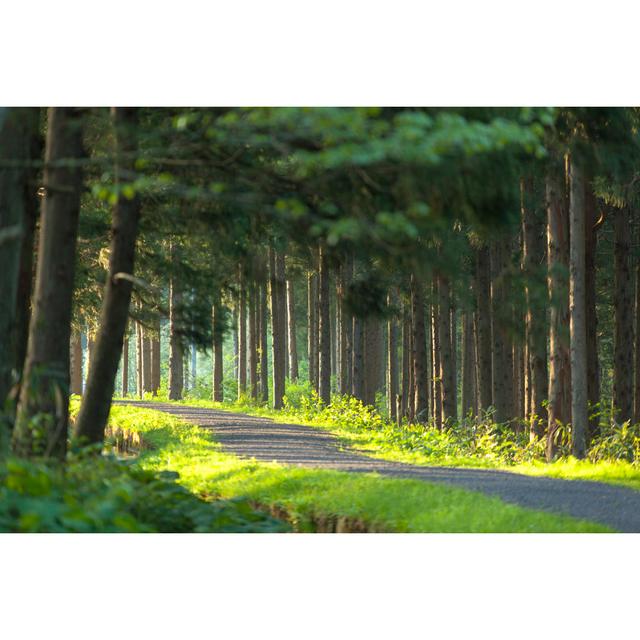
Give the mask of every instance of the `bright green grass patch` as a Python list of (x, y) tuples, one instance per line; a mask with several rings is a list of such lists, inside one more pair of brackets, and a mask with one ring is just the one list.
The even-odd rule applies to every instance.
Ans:
[(208, 432), (161, 412), (129, 406), (114, 405), (110, 417), (110, 425), (140, 433), (150, 447), (142, 451), (138, 461), (141, 467), (155, 471), (170, 470), (180, 473), (179, 482), (197, 494), (226, 498), (243, 497), (266, 506), (284, 509), (297, 529), (306, 530), (315, 519), (333, 516), (349, 518), (367, 523), (370, 529), (403, 532), (604, 532), (610, 530), (601, 525), (506, 504), (499, 499), (456, 488), (414, 480), (383, 478), (374, 474), (355, 474), (333, 471), (295, 468), (243, 459), (222, 452), (219, 444), (215, 443)]
[[(362, 406), (358, 401), (343, 402), (335, 408), (320, 410), (291, 407), (281, 411), (253, 405), (249, 402), (219, 403), (206, 400), (189, 399), (178, 404), (220, 409), (270, 418), (285, 423), (295, 423), (322, 428), (336, 435), (344, 446), (357, 450), (366, 455), (398, 462), (424, 466), (455, 466), (497, 469), (531, 475), (569, 479), (598, 481), (640, 490), (640, 467), (623, 460), (580, 461), (570, 457), (563, 458), (549, 464), (536, 459), (535, 445), (529, 445), (529, 450), (518, 449), (509, 441), (505, 442), (495, 433), (489, 431), (476, 438), (473, 444), (456, 434), (440, 432), (432, 428), (410, 425), (400, 428), (385, 421), (371, 408)], [(475, 450), (473, 455), (464, 455), (467, 450)]]

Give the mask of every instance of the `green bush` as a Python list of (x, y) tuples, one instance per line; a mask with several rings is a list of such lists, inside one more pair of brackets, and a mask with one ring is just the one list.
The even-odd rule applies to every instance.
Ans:
[(209, 502), (202, 500), (175, 482), (178, 474), (169, 472), (154, 473), (108, 456), (103, 457), (80, 455), (69, 460), (66, 465), (10, 459), (0, 466), (0, 532), (275, 532), (289, 529), (284, 523), (254, 509), (245, 500), (230, 500)]

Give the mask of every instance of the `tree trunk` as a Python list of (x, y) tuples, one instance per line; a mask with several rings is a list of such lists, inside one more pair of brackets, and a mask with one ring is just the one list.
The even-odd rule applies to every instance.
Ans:
[(182, 295), (177, 286), (173, 278), (170, 280), (169, 305), (169, 365), (168, 396), (170, 400), (181, 400), (183, 395), (184, 381), (184, 351), (182, 342), (178, 334), (177, 317), (177, 313), (176, 309), (181, 303)]
[(271, 296), (272, 339), (273, 361), (273, 409), (279, 409), (283, 408), (283, 399), (285, 391), (286, 359), (286, 324), (284, 311), (286, 302), (286, 297), (284, 267), (284, 256), (270, 247), (269, 256), (271, 280), (270, 284)]
[[(74, 283), (77, 232), (82, 186), (82, 171), (79, 166), (59, 162), (64, 159), (78, 159), (84, 156), (82, 134), (82, 110), (73, 108), (49, 108), (48, 115), (44, 183), (46, 191), (41, 220), (33, 314), (29, 334), (28, 347), (14, 433), (14, 452), (21, 456), (50, 455), (63, 459), (66, 453), (68, 421), (69, 353), (72, 296)], [(37, 416), (44, 416), (39, 422), (32, 420)]]
[(491, 306), (493, 349), (493, 402), (495, 409), (495, 418), (497, 423), (505, 423), (511, 421), (513, 417), (512, 347), (507, 326), (510, 317), (506, 282), (508, 262), (508, 238), (500, 238), (493, 243), (491, 249), (491, 270), (492, 274), (491, 291)]
[[(390, 316), (387, 323), (387, 373), (386, 390), (389, 420), (393, 422), (397, 421), (397, 402), (396, 400), (398, 393), (398, 328), (396, 319), (394, 316)], [(391, 310), (397, 304), (397, 292), (394, 290), (388, 294), (387, 301), (387, 307)]]
[[(23, 362), (18, 354), (24, 350), (23, 344), (25, 328), (19, 324), (27, 321), (22, 311), (24, 302), (19, 296), (22, 280), (22, 261), (25, 249), (33, 253), (33, 205), (30, 201), (36, 197), (30, 193), (30, 189), (36, 190), (29, 183), (30, 172), (26, 166), (0, 167), (0, 298), (2, 305), (0, 312), (0, 407), (3, 406), (12, 385), (20, 376)], [(25, 164), (30, 160), (34, 133), (37, 129), (38, 110), (30, 108), (0, 108), (0, 160)], [(8, 438), (4, 432), (4, 425), (0, 424), (0, 455), (8, 446)]]
[(467, 417), (471, 413), (473, 416), (474, 408), (473, 396), (475, 385), (475, 372), (473, 342), (473, 315), (470, 310), (466, 310), (462, 319), (462, 413), (463, 417)]
[(541, 261), (544, 257), (543, 235), (544, 231), (543, 221), (534, 201), (534, 188), (532, 179), (523, 179), (521, 183), (523, 234), (523, 266), (525, 279), (527, 351), (529, 360), (528, 367), (530, 374), (530, 388), (531, 398), (529, 408), (532, 434), (542, 438), (547, 420), (545, 405), (547, 400), (548, 383), (546, 345), (547, 340), (545, 307), (536, 303), (535, 284)]
[(490, 276), (490, 256), (488, 247), (482, 247), (477, 251), (476, 270), (476, 303), (477, 309), (476, 313), (477, 333), (478, 384), (479, 394), (478, 401), (480, 410), (486, 411), (492, 404), (492, 348), (491, 325), (491, 299)]
[(317, 277), (315, 273), (309, 272), (307, 281), (307, 345), (309, 381), (313, 389), (317, 388), (318, 374), (316, 367), (317, 365), (317, 331), (316, 318), (317, 314), (316, 310), (317, 302)]
[(248, 352), (249, 368), (249, 386), (251, 397), (256, 402), (258, 398), (258, 379), (257, 375), (258, 371), (258, 327), (258, 311), (257, 306), (258, 295), (257, 286), (254, 281), (249, 284), (249, 335)]
[(383, 328), (381, 321), (375, 317), (368, 317), (364, 323), (364, 402), (368, 405), (375, 406), (377, 392), (383, 389), (385, 385), (385, 373), (384, 351)]
[(411, 285), (412, 339), (413, 387), (412, 391), (414, 399), (414, 418), (417, 422), (426, 423), (429, 417), (428, 394), (428, 383), (425, 327), (424, 304), (422, 286), (419, 280), (412, 273), (410, 287)]
[(620, 424), (632, 419), (633, 413), (633, 398), (632, 394), (633, 376), (633, 326), (632, 303), (632, 285), (630, 263), (631, 218), (629, 208), (615, 209), (615, 249), (614, 307), (615, 313), (614, 358), (613, 387), (613, 407), (615, 420)]
[(319, 254), (318, 300), (319, 312), (319, 362), (318, 389), (319, 397), (325, 405), (329, 405), (331, 398), (331, 344), (330, 321), (330, 305), (329, 296), (330, 288), (329, 283), (330, 279), (328, 261), (325, 247), (321, 246)]
[(567, 327), (569, 323), (568, 273), (569, 259), (569, 219), (559, 175), (549, 174), (546, 180), (546, 191), (548, 226), (548, 281), (550, 304), (549, 350), (550, 350), (549, 373), (547, 448), (547, 459), (552, 461), (557, 451), (556, 434), (560, 425), (571, 422), (571, 368)]
[(238, 400), (246, 393), (247, 381), (247, 353), (246, 330), (246, 291), (245, 278), (242, 267), (243, 266), (239, 266), (238, 315)]
[(223, 393), (223, 335), (221, 322), (219, 317), (220, 311), (220, 307), (215, 304), (212, 307), (212, 324), (213, 338), (212, 397), (213, 401), (218, 402), (222, 402), (224, 398)]
[(287, 311), (288, 344), (289, 352), (289, 377), (292, 382), (297, 382), (299, 376), (297, 346), (295, 310), (294, 286), (292, 280), (286, 280)]
[(442, 396), (442, 384), (440, 366), (441, 356), (439, 308), (435, 301), (437, 300), (437, 288), (435, 282), (432, 285), (432, 298), (434, 302), (431, 306), (431, 324), (432, 346), (432, 367), (433, 387), (434, 405), (432, 409), (432, 414), (434, 422), (437, 428), (441, 429), (443, 425), (442, 420), (443, 409)]
[(160, 387), (161, 377), (161, 353), (160, 330), (160, 325), (158, 321), (154, 335), (151, 340), (151, 391), (153, 396), (157, 396)]
[[(122, 396), (127, 397), (129, 390), (128, 386), (129, 370), (129, 338), (126, 331), (125, 332), (123, 347), (122, 365), (121, 378)], [(81, 389), (82, 380), (80, 375), (80, 387)]]
[[(267, 342), (268, 324), (267, 284), (266, 279), (260, 283), (259, 300), (259, 322), (260, 326), (259, 331), (260, 367), (260, 386), (261, 398), (264, 403), (268, 403), (269, 399), (268, 360), (268, 346)], [(265, 267), (264, 272), (267, 272)]]
[(440, 359), (439, 368), (440, 372), (442, 400), (442, 424), (457, 420), (456, 407), (456, 400), (453, 356), (452, 351), (451, 320), (451, 295), (448, 280), (440, 275), (437, 280), (439, 311), (438, 309), (439, 325)]
[(149, 329), (143, 327), (142, 332), (143, 339), (142, 344), (142, 363), (143, 385), (143, 389), (144, 393), (152, 393), (151, 360), (151, 338)]
[[(635, 284), (635, 341), (634, 362), (635, 366), (634, 401), (634, 424), (640, 423), (640, 256), (636, 257), (635, 275), (636, 279)], [(640, 216), (638, 216), (637, 225), (637, 240), (640, 245)]]
[(587, 390), (589, 406), (594, 409), (589, 418), (588, 442), (596, 435), (599, 429), (599, 418), (595, 410), (600, 398), (600, 369), (598, 353), (598, 340), (597, 331), (598, 327), (596, 305), (596, 261), (597, 239), (597, 203), (591, 180), (585, 180), (585, 189), (586, 226), (585, 255), (585, 285), (587, 360)]
[(136, 393), (139, 398), (142, 399), (144, 394), (143, 385), (143, 346), (142, 327), (140, 323), (136, 321)]
[(402, 380), (401, 403), (402, 417), (409, 417), (410, 405), (411, 405), (410, 398), (411, 387), (410, 382), (410, 370), (412, 366), (412, 353), (410, 341), (411, 332), (412, 328), (411, 321), (410, 309), (406, 302), (403, 302), (402, 331)]
[(352, 395), (359, 400), (364, 401), (364, 338), (363, 323), (362, 319), (354, 316), (352, 321), (353, 327), (353, 338), (352, 351), (353, 355), (352, 362), (353, 364), (351, 377), (352, 379)]
[(345, 298), (350, 279), (351, 263), (348, 257), (340, 267), (339, 293), (337, 304), (339, 311), (340, 356), (340, 369), (339, 390), (340, 394), (345, 395), (350, 394), (352, 389), (351, 379), (352, 363), (352, 336), (353, 320), (345, 305)]
[(572, 438), (572, 453), (578, 460), (586, 456), (586, 437), (588, 425), (587, 362), (586, 349), (585, 260), (585, 217), (583, 173), (578, 161), (572, 156), (569, 166), (570, 188), (570, 335)]
[[(113, 209), (109, 268), (104, 293), (99, 329), (94, 347), (87, 385), (75, 428), (77, 436), (91, 443), (101, 443), (104, 439), (104, 432), (107, 422), (128, 319), (134, 268), (135, 247), (140, 213), (139, 198), (120, 197)], [(115, 176), (116, 184), (120, 185), (123, 173), (132, 170), (134, 162), (133, 154), (137, 152), (136, 131), (138, 119), (137, 109), (125, 108), (114, 108), (112, 112), (117, 142)]]
[(71, 337), (70, 362), (70, 390), (71, 394), (82, 395), (83, 391), (82, 386), (83, 381), (82, 370), (82, 345), (81, 334), (74, 330)]

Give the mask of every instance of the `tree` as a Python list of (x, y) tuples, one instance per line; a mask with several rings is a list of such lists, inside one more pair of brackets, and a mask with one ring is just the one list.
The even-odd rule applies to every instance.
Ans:
[(49, 108), (48, 113), (44, 182), (45, 192), (39, 238), (38, 257), (33, 313), (30, 327), (27, 352), (14, 432), (13, 450), (20, 456), (49, 455), (64, 459), (67, 445), (71, 311), (75, 264), (75, 252), (83, 175), (79, 160), (84, 156), (83, 141), (83, 111), (75, 108)]
[(330, 278), (328, 258), (325, 247), (321, 245), (319, 253), (318, 296), (319, 322), (318, 330), (319, 338), (319, 358), (318, 389), (319, 397), (327, 406), (330, 402), (331, 386), (331, 344), (330, 321), (329, 282)]
[(279, 409), (283, 408), (283, 399), (285, 391), (286, 359), (286, 323), (285, 318), (286, 298), (284, 264), (284, 255), (270, 246), (269, 251), (269, 261), (271, 308), (272, 342), (273, 358), (273, 409)]
[(411, 318), (412, 334), (411, 338), (412, 352), (413, 385), (412, 394), (414, 398), (412, 416), (415, 420), (426, 423), (429, 414), (428, 397), (428, 382), (425, 329), (424, 302), (421, 284), (416, 276), (412, 273), (411, 278)]
[(570, 205), (570, 326), (571, 394), (572, 438), (572, 454), (577, 458), (584, 458), (586, 453), (586, 439), (588, 419), (587, 400), (587, 372), (585, 294), (585, 218), (583, 174), (578, 157), (572, 156), (569, 163)]
[(135, 247), (140, 213), (140, 204), (134, 193), (127, 194), (125, 187), (127, 172), (132, 170), (134, 158), (137, 148), (135, 140), (138, 123), (138, 110), (133, 108), (114, 108), (112, 112), (116, 131), (116, 146), (115, 184), (120, 193), (113, 211), (108, 277), (105, 287), (100, 323), (86, 389), (76, 423), (76, 435), (92, 443), (101, 443), (104, 439), (104, 433), (108, 419), (118, 366), (122, 353), (123, 342), (127, 324), (134, 276)]
[(292, 280), (288, 279), (286, 283), (287, 311), (288, 344), (289, 350), (289, 377), (292, 382), (296, 382), (299, 376), (298, 365), (297, 343), (296, 330), (295, 305), (295, 301), (294, 286)]

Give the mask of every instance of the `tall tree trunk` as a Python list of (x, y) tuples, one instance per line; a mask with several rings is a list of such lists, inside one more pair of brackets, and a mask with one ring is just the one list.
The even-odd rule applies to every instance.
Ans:
[(293, 282), (289, 279), (286, 283), (287, 309), (288, 346), (289, 350), (289, 376), (292, 382), (297, 382), (299, 376), (297, 347), (296, 326), (294, 289)]
[(549, 342), (550, 355), (549, 368), (549, 390), (547, 444), (547, 459), (552, 460), (557, 452), (556, 434), (560, 425), (571, 422), (571, 371), (569, 347), (569, 336), (566, 328), (569, 323), (569, 304), (567, 280), (569, 261), (569, 220), (559, 176), (551, 172), (546, 178), (546, 191), (548, 228), (548, 281), (550, 304), (550, 319)]
[(319, 253), (318, 302), (319, 310), (319, 369), (318, 382), (319, 396), (326, 406), (329, 404), (331, 399), (331, 343), (330, 320), (330, 305), (329, 296), (330, 288), (329, 284), (330, 280), (328, 260), (325, 247), (321, 246)]
[(234, 355), (233, 362), (234, 380), (238, 381), (239, 370), (238, 366), (239, 362), (239, 335), (238, 328), (239, 324), (238, 313), (238, 304), (236, 303), (233, 307), (232, 317), (233, 333), (233, 351)]
[(223, 393), (223, 335), (221, 319), (218, 315), (222, 313), (217, 303), (212, 306), (213, 353), (212, 382), (212, 399), (216, 402), (222, 402), (224, 398)]
[[(31, 190), (35, 193), (35, 188), (29, 184), (30, 172), (26, 165), (31, 158), (34, 134), (37, 130), (38, 110), (30, 108), (0, 108), (0, 160), (19, 163), (13, 167), (0, 167), (0, 298), (2, 305), (0, 312), (0, 406), (3, 406), (12, 385), (22, 372), (24, 341), (25, 326), (19, 323), (29, 322), (23, 311), (24, 302), (18, 294), (24, 295), (24, 291), (20, 291), (23, 278), (22, 262), (25, 250), (33, 252), (33, 227), (35, 223)], [(8, 448), (8, 439), (4, 424), (0, 424), (0, 454)], [(31, 276), (29, 268), (29, 290)]]
[(432, 284), (432, 298), (434, 302), (431, 306), (431, 324), (432, 346), (432, 365), (433, 387), (434, 405), (432, 409), (432, 414), (434, 422), (437, 428), (441, 429), (443, 425), (442, 420), (443, 409), (442, 396), (442, 385), (440, 365), (441, 359), (441, 352), (440, 329), (439, 308), (436, 303), (437, 299), (437, 287), (435, 281)]
[[(125, 329), (125, 333), (123, 347), (122, 363), (121, 380), (122, 396), (127, 397), (129, 390), (129, 337)], [(80, 387), (81, 389), (82, 380), (80, 376)]]
[[(395, 422), (397, 419), (397, 402), (396, 400), (398, 393), (398, 328), (396, 318), (390, 315), (387, 324), (387, 373), (386, 390), (389, 420)], [(397, 292), (393, 290), (388, 294), (387, 301), (387, 306), (390, 311), (397, 305)]]
[(613, 403), (614, 415), (619, 424), (632, 419), (633, 413), (633, 398), (632, 394), (633, 376), (633, 326), (632, 303), (632, 284), (630, 264), (630, 240), (631, 236), (630, 213), (629, 208), (616, 209), (614, 222), (615, 228), (615, 273), (614, 296), (615, 323), (613, 393)]
[[(633, 423), (636, 424), (640, 423), (640, 256), (637, 256), (635, 270), (635, 327), (634, 368), (635, 372), (634, 387), (634, 416)], [(636, 210), (637, 221), (636, 219), (637, 229), (637, 240), (640, 245), (640, 217)]]
[(508, 237), (498, 239), (491, 246), (491, 270), (492, 274), (491, 291), (491, 305), (493, 348), (493, 403), (496, 411), (495, 418), (498, 423), (505, 423), (511, 421), (513, 417), (513, 403), (512, 350), (507, 324), (510, 317), (506, 282), (508, 262)]
[[(14, 451), (21, 456), (52, 455), (62, 459), (66, 453), (68, 421), (69, 354), (72, 297), (74, 282), (77, 232), (82, 184), (82, 169), (76, 164), (67, 164), (61, 160), (83, 158), (83, 114), (79, 108), (49, 108), (48, 115), (44, 183), (46, 191), (41, 220), (33, 314), (29, 334), (28, 347), (14, 433)], [(45, 418), (37, 422), (32, 419), (39, 415)]]
[(318, 373), (317, 368), (317, 329), (316, 320), (317, 314), (316, 310), (317, 302), (317, 275), (310, 271), (308, 275), (307, 282), (307, 343), (308, 365), (309, 378), (312, 388), (317, 388)]
[[(94, 347), (87, 385), (75, 427), (77, 436), (91, 443), (101, 443), (104, 439), (104, 432), (107, 422), (128, 319), (134, 268), (135, 247), (140, 213), (139, 198), (129, 199), (121, 196), (113, 209), (109, 266), (103, 299), (99, 329)], [(117, 143), (115, 174), (116, 184), (121, 185), (123, 175), (133, 169), (135, 158), (130, 157), (137, 152), (136, 133), (139, 112), (133, 108), (114, 108), (112, 112)]]
[(473, 398), (475, 385), (475, 374), (473, 340), (473, 313), (469, 310), (465, 310), (462, 320), (462, 413), (463, 417), (467, 417), (471, 413), (473, 416), (474, 408)]
[(353, 335), (352, 352), (352, 371), (351, 375), (352, 381), (352, 395), (359, 400), (364, 401), (364, 341), (363, 320), (354, 316), (352, 322), (353, 327), (352, 331)]
[(177, 308), (181, 303), (182, 294), (173, 278), (170, 282), (169, 301), (169, 365), (168, 396), (170, 400), (178, 400), (182, 399), (184, 386), (184, 350), (182, 340), (178, 334), (177, 317)]
[[(260, 389), (262, 402), (268, 403), (269, 399), (268, 360), (268, 346), (267, 342), (268, 324), (267, 284), (266, 279), (260, 283), (259, 300), (259, 322), (260, 326), (259, 333), (260, 365)], [(265, 267), (263, 272), (267, 272)]]
[(283, 399), (285, 391), (286, 359), (286, 324), (284, 311), (286, 299), (284, 264), (284, 256), (270, 247), (269, 251), (270, 273), (272, 336), (273, 364), (273, 409), (279, 409), (283, 408)]
[(82, 345), (81, 334), (75, 330), (71, 336), (70, 363), (70, 390), (71, 394), (82, 395), (83, 390), (82, 387), (83, 380), (82, 371)]
[(479, 409), (486, 411), (492, 404), (492, 348), (491, 325), (491, 299), (490, 276), (490, 255), (488, 247), (482, 247), (477, 251), (476, 268), (476, 310), (478, 365), (478, 383), (479, 395), (478, 399)]
[(542, 437), (547, 419), (545, 406), (547, 399), (548, 386), (546, 344), (547, 338), (545, 309), (536, 304), (535, 283), (541, 261), (544, 257), (543, 235), (544, 231), (543, 220), (536, 206), (533, 181), (530, 177), (521, 181), (523, 236), (523, 265), (525, 278), (527, 350), (529, 359), (530, 385), (531, 394), (530, 407), (531, 431), (537, 437)]
[(246, 393), (247, 381), (247, 352), (246, 329), (246, 289), (245, 278), (241, 264), (238, 269), (239, 276), (238, 303), (238, 400), (242, 395)]
[(140, 323), (136, 321), (136, 393), (139, 398), (142, 399), (144, 394), (143, 383), (143, 331)]
[(161, 353), (160, 324), (158, 320), (151, 342), (151, 391), (153, 396), (157, 396), (160, 387), (161, 377)]
[(413, 379), (414, 413), (414, 419), (419, 422), (426, 423), (429, 417), (428, 394), (428, 380), (425, 331), (424, 301), (421, 283), (413, 273), (411, 279), (412, 344)]
[(340, 394), (345, 395), (350, 394), (352, 390), (351, 373), (353, 364), (352, 357), (353, 320), (345, 305), (345, 298), (351, 275), (351, 262), (348, 257), (342, 264), (340, 269), (339, 292), (337, 304), (340, 312), (339, 316), (340, 320), (340, 371), (339, 390)]
[(249, 283), (249, 331), (248, 352), (249, 386), (251, 397), (255, 402), (258, 398), (258, 302), (258, 285), (254, 282)]
[(586, 437), (588, 425), (587, 362), (586, 343), (585, 266), (585, 217), (583, 173), (578, 160), (572, 156), (569, 165), (570, 191), (570, 333), (571, 385), (572, 443), (572, 453), (578, 460), (586, 456)]
[(402, 380), (401, 403), (402, 417), (408, 417), (411, 403), (410, 398), (411, 387), (410, 382), (410, 372), (412, 365), (412, 353), (410, 339), (412, 328), (410, 310), (410, 305), (403, 301), (402, 332)]
[(142, 344), (142, 363), (143, 385), (143, 389), (144, 393), (152, 393), (151, 358), (151, 343), (150, 330), (143, 327), (142, 332), (143, 339)]
[(438, 311), (439, 323), (440, 358), (440, 374), (442, 394), (442, 424), (457, 420), (456, 407), (456, 400), (453, 356), (452, 351), (451, 320), (451, 296), (448, 280), (440, 275), (437, 279), (439, 313)]
[[(598, 353), (598, 342), (597, 331), (598, 327), (596, 305), (596, 262), (598, 215), (596, 198), (591, 180), (585, 180), (586, 237), (585, 244), (585, 286), (587, 361), (587, 390), (589, 406), (595, 409), (600, 399), (600, 369)], [(599, 419), (597, 411), (590, 412), (588, 436), (588, 442), (596, 435), (599, 429)]]
[(364, 402), (369, 405), (375, 406), (377, 392), (383, 389), (385, 385), (385, 378), (384, 373), (385, 369), (384, 354), (383, 325), (377, 317), (368, 317), (364, 323)]

